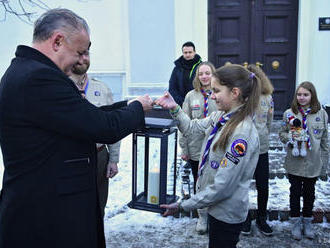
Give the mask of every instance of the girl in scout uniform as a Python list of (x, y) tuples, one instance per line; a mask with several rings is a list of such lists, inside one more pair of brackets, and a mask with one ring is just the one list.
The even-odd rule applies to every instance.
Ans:
[(169, 205), (160, 205), (166, 209), (164, 216), (175, 214), (181, 208), (187, 211), (208, 207), (209, 227), (209, 248), (218, 247), (236, 247), (242, 225), (248, 215), (248, 194), (250, 182), (257, 163), (259, 152), (259, 139), (257, 131), (253, 123), (252, 117), (259, 103), (260, 91), (260, 83), (255, 74), (249, 71), (242, 66), (233, 64), (218, 68), (211, 79), (212, 99), (215, 100), (219, 111), (214, 112), (204, 119), (196, 120), (190, 120), (168, 92), (155, 102), (165, 108), (169, 109), (174, 119), (179, 120), (179, 129), (183, 134), (196, 135), (205, 134), (199, 166), (199, 177), (197, 183), (197, 193), (181, 203), (177, 202)]
[[(190, 119), (202, 119), (207, 117), (213, 112), (217, 110), (217, 106), (215, 102), (211, 97), (211, 79), (212, 75), (215, 71), (213, 64), (209, 62), (202, 62), (198, 67), (196, 71), (196, 75), (193, 82), (194, 89), (188, 92), (183, 103), (182, 110), (188, 115)], [(205, 137), (204, 133), (200, 135), (189, 136), (185, 136), (180, 133), (179, 138), (179, 143), (182, 150), (181, 154), (181, 158), (189, 163), (191, 167), (194, 180), (194, 193), (196, 193), (196, 186), (200, 153), (203, 141)], [(207, 229), (207, 209), (199, 209), (197, 210), (199, 218), (196, 227), (196, 231), (201, 234), (206, 233)]]
[[(306, 147), (307, 152), (305, 156), (293, 156), (292, 151), (292, 147), (288, 146), (285, 162), (285, 166), (291, 186), (290, 187), (290, 214), (293, 224), (291, 232), (294, 239), (301, 240), (303, 234), (308, 238), (313, 239), (315, 235), (311, 225), (312, 217), (312, 211), (315, 198), (315, 185), (317, 177), (320, 176), (322, 170), (321, 151), (324, 151), (326, 155), (323, 162), (326, 166), (328, 163), (328, 152), (329, 152), (327, 127), (328, 117), (326, 111), (321, 108), (314, 85), (310, 82), (303, 82), (298, 87), (295, 93), (290, 109), (286, 110), (283, 115), (283, 124), (279, 132), (280, 140), (286, 145), (292, 137), (289, 136), (291, 126), (288, 120), (294, 118), (299, 118), (303, 130), (307, 132), (308, 138), (307, 142), (303, 143)], [(302, 211), (303, 219), (300, 218), (300, 198), (301, 194), (303, 198), (303, 206)], [(303, 223), (303, 229), (300, 228)]]
[[(261, 68), (254, 65), (249, 65), (247, 69), (256, 74), (256, 76), (260, 79), (261, 85), (261, 93), (259, 107), (255, 114), (255, 118), (254, 122), (259, 135), (260, 146), (260, 150), (259, 157), (256, 169), (254, 174), (256, 183), (258, 208), (257, 212), (256, 225), (260, 231), (264, 234), (268, 236), (272, 234), (273, 232), (271, 228), (266, 221), (267, 213), (267, 206), (269, 191), (269, 160), (268, 156), (269, 142), (269, 136), (271, 125), (273, 118), (273, 103), (272, 94), (274, 89), (270, 81)], [(242, 233), (247, 235), (251, 233), (251, 218), (249, 214), (242, 228)]]

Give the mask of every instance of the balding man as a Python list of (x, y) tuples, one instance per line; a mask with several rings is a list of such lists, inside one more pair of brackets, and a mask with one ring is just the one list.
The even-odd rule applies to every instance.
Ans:
[(81, 96), (78, 89), (69, 78), (73, 65), (82, 61), (90, 46), (89, 28), (84, 19), (67, 9), (54, 9), (46, 12), (35, 22), (32, 47), (24, 46), (17, 46), (16, 56), (2, 78), (0, 85), (0, 143), (2, 150), (5, 170), (3, 180), (3, 186), (0, 198), (0, 247), (9, 248), (31, 247), (36, 248), (84, 248), (105, 247), (104, 233), (99, 205), (97, 200), (96, 175), (96, 143), (113, 144), (127, 135), (144, 126), (144, 111), (151, 109), (152, 101), (149, 96), (143, 96), (129, 102), (120, 102), (102, 109), (91, 104)]

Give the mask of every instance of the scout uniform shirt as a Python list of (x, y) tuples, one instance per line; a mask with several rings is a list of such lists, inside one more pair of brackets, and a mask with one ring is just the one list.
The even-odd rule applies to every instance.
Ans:
[[(293, 175), (311, 178), (320, 176), (322, 169), (323, 164), (327, 166), (328, 162), (328, 155), (329, 151), (327, 126), (328, 118), (327, 114), (325, 110), (321, 108), (316, 114), (307, 114), (307, 122), (308, 132), (311, 144), (311, 150), (307, 148), (307, 154), (305, 158), (300, 156), (294, 157), (292, 154), (292, 148), (289, 146), (287, 149), (287, 154), (285, 160), (285, 168), (288, 173)], [(290, 125), (287, 120), (288, 116), (294, 116), (302, 121), (302, 115), (298, 110), (298, 114), (294, 114), (292, 110), (289, 109), (284, 112), (282, 125), (279, 132), (279, 136), (282, 143), (287, 144), (289, 140), (289, 135)], [(326, 153), (325, 161), (321, 162), (321, 149)]]
[[(204, 119), (204, 97), (200, 91), (192, 90), (186, 96), (182, 108), (184, 112), (188, 115), (190, 119)], [(179, 136), (179, 143), (182, 150), (182, 154), (188, 155), (191, 160), (197, 161), (199, 160), (202, 144), (205, 137), (204, 134), (198, 135), (188, 136), (184, 136), (180, 131)], [(214, 100), (212, 100), (209, 95), (208, 104), (208, 117), (212, 112), (217, 111), (217, 106)]]
[(271, 95), (261, 95), (260, 98), (259, 107), (257, 111), (256, 112), (255, 121), (254, 119), (255, 126), (258, 132), (260, 143), (260, 154), (263, 154), (268, 152), (269, 148), (269, 136), (271, 125), (273, 118), (274, 109), (273, 104), (273, 100)]
[[(197, 194), (192, 195), (190, 199), (183, 201), (181, 205), (184, 210), (188, 211), (208, 207), (208, 213), (218, 220), (231, 224), (244, 222), (248, 213), (249, 200), (248, 198), (249, 186), (255, 170), (259, 155), (259, 139), (257, 131), (251, 117), (246, 117), (235, 129), (233, 133), (228, 140), (228, 144), (225, 151), (221, 150), (217, 147), (214, 152), (213, 147), (220, 137), (222, 126), (218, 131), (215, 136), (210, 148), (208, 157), (202, 171), (199, 167), (200, 175), (197, 182)], [(224, 113), (219, 111), (211, 113), (209, 117), (199, 120), (191, 120), (181, 109), (172, 117), (180, 122), (178, 128), (184, 134), (194, 135), (197, 133), (204, 133), (205, 137), (201, 151), (204, 152), (208, 138), (214, 127)]]
[(85, 91), (86, 97), (89, 102), (98, 107), (106, 105), (111, 105), (113, 102), (113, 98), (112, 93), (108, 87), (104, 83), (100, 81), (95, 78), (91, 78), (86, 86)]
[[(106, 105), (110, 105), (113, 104), (113, 100), (112, 93), (105, 83), (102, 82), (94, 78), (89, 79), (86, 73), (86, 77), (84, 79), (85, 82), (83, 90), (86, 98), (89, 102), (98, 107)], [(107, 145), (109, 152), (110, 156), (109, 157), (109, 162), (116, 163), (120, 162), (119, 161), (120, 145), (120, 140), (119, 142), (109, 145)], [(99, 147), (103, 144), (97, 144), (97, 147)]]

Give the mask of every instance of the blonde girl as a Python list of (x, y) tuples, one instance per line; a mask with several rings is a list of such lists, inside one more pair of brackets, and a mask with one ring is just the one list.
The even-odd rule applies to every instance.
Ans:
[[(188, 92), (183, 103), (182, 110), (188, 115), (190, 119), (202, 119), (207, 117), (213, 112), (217, 110), (217, 106), (215, 102), (211, 97), (211, 78), (215, 71), (213, 64), (209, 62), (202, 62), (198, 67), (196, 71), (196, 75), (193, 82), (194, 89)], [(190, 167), (192, 171), (194, 182), (194, 193), (196, 193), (196, 186), (200, 152), (204, 138), (204, 134), (192, 136), (185, 136), (180, 133), (179, 138), (179, 143), (182, 150), (181, 154), (181, 158), (187, 162), (188, 167)], [(207, 229), (207, 211), (203, 209), (199, 209), (197, 210), (199, 218), (196, 227), (196, 231), (200, 234), (206, 233)]]

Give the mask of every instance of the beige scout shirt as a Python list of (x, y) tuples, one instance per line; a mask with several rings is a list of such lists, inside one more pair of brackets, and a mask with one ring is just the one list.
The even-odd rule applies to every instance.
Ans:
[[(190, 119), (204, 119), (204, 97), (200, 91), (192, 90), (188, 92), (183, 103), (183, 107), (182, 108), (184, 112), (188, 115)], [(188, 155), (191, 160), (198, 161), (199, 159), (202, 145), (204, 138), (204, 134), (191, 136), (184, 136), (180, 131), (179, 136), (179, 143), (182, 150), (182, 154)], [(215, 101), (209, 97), (208, 104), (208, 117), (212, 112), (217, 111), (217, 106)]]
[[(106, 105), (110, 105), (114, 102), (113, 101), (112, 93), (105, 83), (102, 82), (94, 78), (89, 79), (87, 76), (86, 79), (87, 84), (85, 84), (85, 90), (86, 98), (89, 102), (98, 107)], [(108, 162), (117, 163), (119, 162), (120, 145), (120, 141), (119, 141), (115, 143), (107, 146), (109, 150), (110, 157)]]
[(261, 95), (260, 97), (260, 101), (258, 111), (257, 109), (254, 123), (259, 135), (260, 145), (260, 154), (263, 154), (268, 152), (269, 148), (269, 136), (272, 120), (273, 122), (273, 115), (274, 111), (273, 106), (273, 100), (271, 95)]
[[(300, 156), (296, 157), (292, 156), (292, 148), (290, 147), (287, 148), (287, 154), (285, 160), (285, 166), (287, 173), (298, 176), (306, 177), (311, 178), (320, 176), (321, 172), (323, 166), (328, 164), (328, 155), (329, 151), (327, 126), (328, 118), (326, 111), (322, 109), (315, 114), (307, 114), (307, 127), (308, 127), (311, 145), (311, 150), (307, 149), (307, 154), (305, 158)], [(294, 116), (302, 121), (302, 116), (300, 112), (298, 114), (294, 114), (292, 110), (290, 108), (284, 112), (283, 117), (283, 122), (279, 132), (279, 136), (282, 143), (286, 144), (289, 140), (289, 136), (290, 126), (288, 123), (287, 118), (289, 115)], [(327, 154), (325, 160), (322, 164), (321, 157), (321, 149)]]
[[(229, 139), (228, 144), (225, 151), (216, 148), (214, 152), (213, 147), (220, 136), (222, 130), (218, 131), (212, 143), (207, 161), (197, 183), (197, 194), (192, 195), (190, 199), (183, 201), (181, 205), (184, 210), (188, 211), (208, 207), (208, 213), (217, 219), (227, 223), (240, 223), (244, 222), (248, 213), (249, 199), (248, 195), (250, 183), (255, 170), (259, 155), (259, 137), (252, 118), (248, 117), (239, 124)], [(180, 108), (179, 112), (172, 118), (179, 120), (179, 130), (185, 134), (195, 135), (196, 133), (205, 134), (205, 137), (201, 151), (204, 151), (209, 135), (223, 113), (219, 111), (213, 112), (209, 117), (199, 120), (191, 120)], [(238, 156), (233, 150), (238, 143), (244, 144), (246, 148), (243, 156)]]

